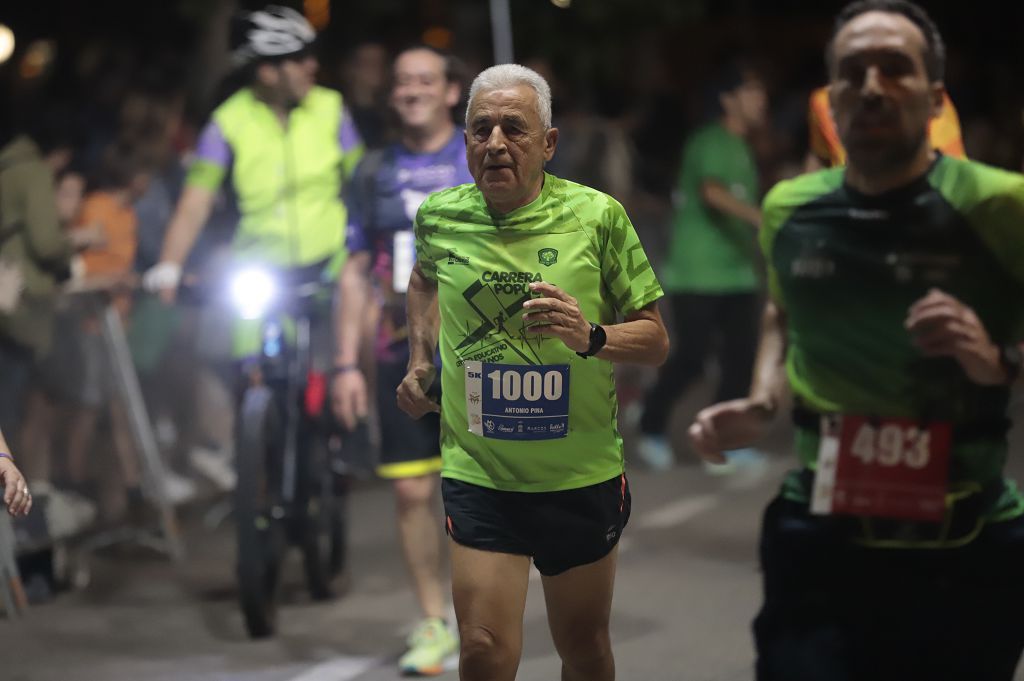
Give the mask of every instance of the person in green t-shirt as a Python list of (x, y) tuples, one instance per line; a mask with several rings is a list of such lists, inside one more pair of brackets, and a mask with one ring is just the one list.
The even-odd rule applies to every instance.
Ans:
[[(759, 288), (756, 235), (762, 217), (757, 207), (758, 179), (754, 157), (745, 137), (764, 122), (766, 103), (765, 89), (760, 80), (751, 72), (732, 62), (721, 69), (708, 91), (718, 118), (692, 135), (684, 150), (678, 188), (678, 201), (670, 250), (663, 278), (671, 307), (675, 333), (673, 355), (644, 401), (638, 454), (648, 466), (658, 471), (670, 468), (675, 457), (665, 435), (670, 414), (679, 396), (702, 375), (706, 356), (713, 351), (721, 371), (715, 402), (744, 396), (749, 385), (756, 344)], [(756, 455), (752, 452), (732, 453), (733, 462)]]
[(923, 8), (901, 0), (867, 0), (850, 4), (839, 14), (827, 53), (832, 111), (849, 164), (781, 182), (765, 197), (761, 235), (771, 297), (765, 313), (755, 378), (748, 397), (722, 402), (700, 412), (689, 430), (694, 448), (706, 458), (720, 459), (720, 451), (751, 445), (766, 434), (779, 404), (791, 393), (799, 469), (791, 473), (763, 516), (760, 547), (765, 602), (754, 622), (758, 681), (826, 679), (1011, 681), (1023, 651), (1024, 496), (1007, 476), (1010, 389), (1021, 386), (1024, 325), (1024, 176), (933, 151), (928, 134), (929, 122), (943, 110), (944, 40)]
[[(467, 161), (475, 182), (432, 194), (422, 205), (415, 220), (416, 261), (407, 292), (410, 356), (407, 375), (398, 389), (398, 405), (415, 419), (433, 411), (441, 414), (442, 491), (451, 550), (453, 596), (461, 641), (460, 678), (464, 681), (506, 681), (514, 678), (521, 653), (522, 623), (531, 557), (542, 575), (550, 627), (566, 681), (613, 681), (614, 664), (608, 632), (618, 540), (628, 519), (631, 501), (624, 470), (622, 441), (617, 431), (613, 362), (660, 364), (668, 353), (668, 339), (656, 303), (663, 293), (622, 205), (601, 192), (545, 174), (544, 165), (555, 152), (559, 131), (551, 126), (550, 88), (535, 71), (510, 63), (483, 71), (471, 86), (466, 128)], [(440, 345), (442, 403), (425, 394), (434, 377), (434, 355)]]

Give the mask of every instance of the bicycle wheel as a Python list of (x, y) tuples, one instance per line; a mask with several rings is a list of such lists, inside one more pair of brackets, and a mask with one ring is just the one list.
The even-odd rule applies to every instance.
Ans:
[(282, 420), (273, 392), (265, 386), (248, 388), (244, 395), (238, 421), (236, 456), (238, 476), (235, 498), (235, 509), (237, 524), (237, 573), (240, 602), (249, 635), (254, 639), (273, 635), (276, 627), (276, 594), (281, 562), (287, 546), (287, 539), (279, 515), (283, 506), (281, 502), (280, 465), (284, 443)]
[(319, 440), (310, 444), (305, 451), (304, 471), (300, 478), (304, 484), (299, 496), (302, 503), (302, 527), (300, 533), (307, 583), (311, 596), (316, 600), (324, 600), (337, 596), (339, 578), (345, 567), (347, 556), (347, 510), (348, 488), (346, 482), (333, 473), (329, 465), (329, 453), (326, 444)]

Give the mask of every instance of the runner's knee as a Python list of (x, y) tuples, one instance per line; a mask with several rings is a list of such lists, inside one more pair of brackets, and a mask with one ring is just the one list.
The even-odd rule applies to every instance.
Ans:
[(460, 624), (459, 629), (461, 644), (461, 657), (464, 665), (486, 664), (487, 668), (494, 669), (502, 669), (509, 665), (514, 665), (518, 659), (520, 652), (521, 642), (512, 635), (502, 635), (486, 625), (472, 624)]
[(608, 626), (602, 627), (579, 627), (561, 632), (553, 633), (555, 647), (561, 659), (571, 668), (586, 668), (601, 663), (612, 655), (611, 641)]
[(398, 505), (400, 510), (426, 505), (431, 501), (435, 487), (433, 476), (418, 476), (416, 477), (398, 479), (394, 480), (394, 488)]

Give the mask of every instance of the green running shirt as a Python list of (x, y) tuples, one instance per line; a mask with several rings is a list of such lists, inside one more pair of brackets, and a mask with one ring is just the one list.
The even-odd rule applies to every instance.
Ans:
[(754, 292), (760, 288), (756, 230), (748, 223), (708, 206), (700, 195), (704, 181), (714, 180), (725, 186), (737, 199), (752, 204), (758, 200), (758, 177), (753, 155), (746, 141), (717, 123), (702, 128), (691, 137), (684, 150), (680, 172), (670, 248), (663, 274), (664, 286), (669, 293), (728, 294)]
[[(925, 175), (910, 185), (879, 196), (864, 196), (844, 184), (843, 168), (826, 170), (779, 183), (764, 200), (764, 222), (760, 236), (772, 297), (786, 313), (788, 333), (787, 375), (796, 399), (814, 411), (951, 421), (954, 431), (950, 478), (950, 491), (999, 482), (1007, 456), (1007, 439), (997, 426), (1006, 416), (1010, 390), (973, 384), (953, 358), (926, 358), (914, 345), (904, 325), (910, 306), (936, 287), (973, 308), (995, 343), (1019, 342), (1024, 334), (1024, 176), (941, 155)], [(804, 466), (814, 469), (817, 460), (818, 436), (805, 429), (797, 429), (797, 451)], [(1021, 499), (1012, 485), (992, 513), (1021, 513)], [(792, 477), (785, 488), (790, 498), (806, 500), (805, 492)], [(956, 438), (956, 429), (979, 429), (986, 435)]]
[(442, 476), (494, 489), (527, 492), (559, 491), (592, 485), (620, 475), (624, 470), (622, 441), (616, 426), (617, 405), (612, 363), (595, 358), (581, 359), (560, 340), (531, 333), (522, 323), (522, 304), (533, 296), (527, 284), (543, 279), (576, 298), (586, 319), (608, 325), (664, 296), (634, 229), (620, 204), (607, 194), (546, 174), (541, 194), (530, 204), (504, 215), (491, 214), (477, 186), (467, 184), (432, 194), (419, 209), (415, 224), (417, 259), (425, 276), (437, 282), (440, 319), (439, 345), (442, 364)]

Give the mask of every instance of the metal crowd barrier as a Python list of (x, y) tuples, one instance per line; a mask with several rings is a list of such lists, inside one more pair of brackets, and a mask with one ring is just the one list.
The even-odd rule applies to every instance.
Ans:
[(128, 543), (144, 546), (167, 556), (176, 562), (182, 561), (185, 555), (181, 532), (174, 507), (167, 498), (165, 481), (167, 468), (160, 453), (153, 427), (146, 405), (119, 311), (113, 303), (108, 291), (119, 286), (133, 287), (124, 277), (117, 277), (104, 281), (94, 280), (87, 285), (79, 285), (67, 288), (64, 295), (73, 298), (73, 303), (93, 312), (100, 323), (103, 345), (113, 376), (112, 384), (116, 395), (125, 407), (135, 452), (139, 460), (143, 498), (156, 509), (157, 527), (133, 526), (116, 527), (95, 532), (85, 531), (84, 538), (75, 541), (76, 548), (88, 552), (107, 546)]

